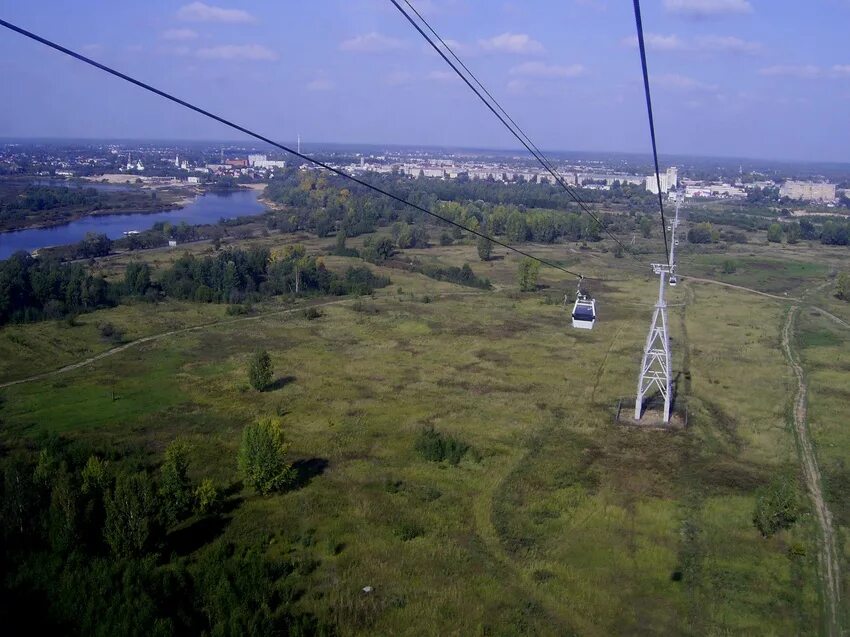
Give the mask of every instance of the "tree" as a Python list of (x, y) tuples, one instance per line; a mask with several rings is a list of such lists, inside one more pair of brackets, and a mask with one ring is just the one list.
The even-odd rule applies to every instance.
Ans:
[(836, 297), (845, 301), (850, 301), (850, 272), (843, 272), (838, 275), (836, 282)]
[(284, 440), (280, 419), (267, 417), (246, 426), (243, 433), (238, 456), (238, 467), (244, 478), (259, 494), (263, 495), (283, 488), (292, 482), (295, 476), (291, 466), (285, 459), (290, 446)]
[(478, 237), (477, 244), (477, 250), (479, 258), (483, 261), (487, 261), (490, 259), (492, 250), (492, 242), (484, 236)]
[(730, 274), (735, 273), (737, 269), (737, 262), (731, 259), (727, 259), (723, 261), (722, 272), (725, 274)]
[(689, 229), (687, 236), (689, 242), (697, 244), (708, 243), (712, 243), (712, 227), (710, 223), (699, 223)]
[(188, 448), (186, 444), (180, 441), (176, 441), (169, 445), (165, 452), (165, 457), (160, 472), (159, 494), (163, 513), (167, 524), (171, 526), (185, 518), (191, 510), (193, 496), (191, 480), (188, 475)]
[(768, 228), (767, 234), (767, 238), (769, 242), (777, 243), (781, 243), (782, 241), (783, 232), (782, 225), (778, 223), (772, 223)]
[(528, 227), (524, 215), (516, 210), (508, 217), (506, 225), (506, 235), (509, 241), (516, 242), (523, 242), (527, 239), (528, 233)]
[(151, 284), (151, 271), (148, 264), (135, 262), (128, 263), (125, 273), (125, 288), (128, 295), (135, 296), (144, 296)]
[(518, 278), (519, 286), (521, 291), (535, 291), (537, 287), (538, 276), (540, 267), (540, 263), (530, 258), (525, 258), (519, 263), (518, 274)]
[(644, 238), (650, 238), (652, 232), (653, 224), (650, 218), (646, 217), (642, 217), (639, 224), (640, 229), (642, 234)]
[(784, 230), (786, 235), (786, 239), (789, 244), (797, 244), (801, 237), (802, 233), (800, 223), (794, 222), (785, 226)]
[(142, 555), (152, 547), (158, 536), (159, 526), (157, 502), (152, 482), (146, 472), (119, 475), (112, 493), (108, 493), (105, 501), (106, 517), (104, 529), (104, 537), (112, 550), (118, 557), (129, 557)]
[(267, 351), (263, 350), (255, 353), (249, 361), (248, 372), (248, 377), (250, 385), (256, 390), (261, 392), (268, 388), (271, 383), (273, 372), (273, 367), (270, 355)]

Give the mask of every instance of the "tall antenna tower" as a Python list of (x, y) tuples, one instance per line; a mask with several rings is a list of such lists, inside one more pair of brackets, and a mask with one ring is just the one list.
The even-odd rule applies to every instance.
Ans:
[(675, 260), (676, 230), (679, 223), (679, 212), (681, 197), (677, 196), (675, 217), (672, 223), (670, 262), (663, 264), (651, 264), (654, 273), (659, 275), (659, 293), (645, 347), (638, 382), (638, 389), (635, 404), (635, 421), (641, 420), (644, 400), (653, 388), (657, 389), (664, 400), (663, 423), (669, 423), (672, 398), (672, 364), (668, 330), (668, 322), (665, 290), (669, 275), (671, 284), (675, 284)]
[(301, 140), (300, 133), (298, 133), (297, 136), (297, 151), (300, 155), (301, 151)]

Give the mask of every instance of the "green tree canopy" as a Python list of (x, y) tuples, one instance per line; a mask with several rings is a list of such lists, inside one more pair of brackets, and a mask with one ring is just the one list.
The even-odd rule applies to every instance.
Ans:
[(259, 494), (266, 494), (284, 488), (294, 479), (294, 471), (286, 459), (289, 446), (284, 440), (280, 419), (267, 417), (246, 426), (243, 433), (238, 456), (238, 467), (244, 478)]
[(273, 367), (270, 355), (267, 351), (263, 350), (254, 353), (249, 362), (248, 369), (248, 377), (251, 387), (258, 391), (263, 391), (268, 388), (271, 383), (273, 374)]

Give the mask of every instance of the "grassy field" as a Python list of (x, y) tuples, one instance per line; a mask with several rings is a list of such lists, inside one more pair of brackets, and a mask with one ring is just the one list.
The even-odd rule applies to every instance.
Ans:
[[(821, 620), (813, 520), (807, 514), (791, 529), (764, 540), (751, 523), (756, 491), (784, 470), (797, 471), (796, 447), (787, 423), (792, 379), (778, 344), (785, 303), (695, 281), (670, 289), (671, 323), (679, 404), (688, 408), (688, 428), (660, 432), (613, 424), (618, 399), (634, 395), (637, 369), (658, 283), (626, 259), (570, 246), (532, 246), (528, 250), (568, 266), (580, 260), (599, 303), (599, 322), (592, 332), (572, 331), (560, 300), (575, 282), (544, 269), (539, 293), (516, 293), (514, 257), (478, 263), (473, 245), (406, 251), (407, 255), (448, 265), (471, 263), (477, 275), (491, 278), (496, 290), (484, 293), (393, 269), (382, 269), (394, 282), (369, 298), (325, 306), (313, 321), (276, 303), (257, 309), (270, 314), (249, 321), (225, 322), (224, 306), (174, 303), (123, 306), (80, 317), (76, 326), (48, 322), (0, 330), (0, 374), (5, 381), (48, 370), (112, 347), (99, 336), (98, 325), (111, 321), (131, 339), (193, 325), (220, 323), (140, 345), (77, 370), (1, 390), (3, 433), (6, 443), (50, 431), (118, 449), (132, 449), (134, 460), (156, 462), (169, 442), (180, 437), (191, 444), (193, 478), (212, 477), (232, 493), (228, 515), (209, 537), (199, 532), (185, 553), (198, 556), (215, 536), (241, 543), (268, 538), (270, 552), (296, 562), (306, 591), (296, 604), (336, 623), (343, 634), (386, 635), (646, 634), (741, 635), (817, 634)], [(848, 402), (846, 337), (835, 324), (805, 311), (799, 339), (810, 380), (812, 429), (846, 544), (850, 514), (843, 486), (850, 478), (841, 406)], [(256, 497), (237, 480), (235, 457), (242, 426), (269, 413), (282, 416), (303, 479), (298, 489), (268, 497)], [(789, 296), (827, 277), (832, 261), (808, 261), (803, 247), (783, 261), (764, 246), (748, 246), (729, 282)], [(426, 461), (413, 450), (416, 436), (428, 425), (473, 447), (457, 466)], [(271, 353), (277, 376), (272, 392), (249, 390), (245, 370), (250, 352), (263, 348)], [(691, 275), (714, 276), (724, 259), (716, 255), (692, 255)], [(140, 257), (162, 266), (177, 253), (157, 250)], [(103, 262), (104, 270), (117, 277), (127, 256)], [(327, 256), (328, 267), (341, 269), (355, 260)], [(359, 592), (366, 585), (376, 588), (370, 597)], [(280, 237), (260, 240), (279, 248)]]

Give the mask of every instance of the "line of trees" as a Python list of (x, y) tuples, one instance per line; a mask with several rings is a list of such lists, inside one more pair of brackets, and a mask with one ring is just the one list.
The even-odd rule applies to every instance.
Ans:
[(188, 254), (181, 257), (155, 281), (147, 264), (136, 262), (128, 263), (123, 281), (109, 283), (100, 275), (94, 275), (81, 263), (62, 264), (55, 260), (34, 258), (24, 252), (0, 262), (0, 324), (61, 318), (116, 305), (128, 298), (156, 301), (167, 297), (200, 302), (221, 302), (235, 304), (254, 301), (276, 295), (330, 294), (334, 295), (367, 294), (390, 283), (388, 278), (376, 275), (367, 266), (351, 267), (342, 275), (331, 272), (315, 256), (308, 256), (302, 246), (289, 246), (281, 255), (273, 255), (266, 249), (227, 249), (210, 256), (198, 257)]

